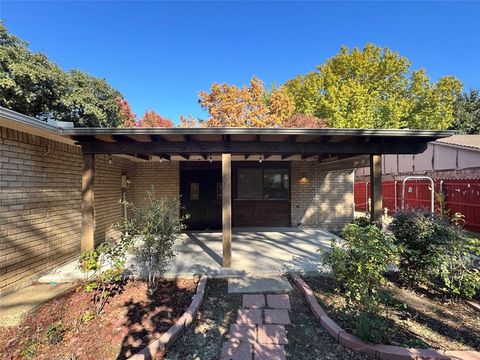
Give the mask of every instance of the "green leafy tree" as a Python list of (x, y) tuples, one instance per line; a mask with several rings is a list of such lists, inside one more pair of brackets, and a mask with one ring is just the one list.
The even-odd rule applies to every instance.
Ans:
[(455, 99), (461, 90), (461, 83), (453, 77), (445, 77), (432, 84), (424, 70), (411, 71), (408, 59), (387, 48), (383, 48), (368, 43), (362, 50), (355, 48), (350, 51), (347, 47), (342, 47), (339, 53), (327, 60), (325, 64), (318, 66), (316, 71), (292, 79), (285, 84), (295, 100), (296, 112), (328, 119), (328, 127), (343, 128), (399, 128), (405, 126), (412, 128), (431, 129), (444, 129), (449, 127), (453, 120), (453, 107)]
[(85, 127), (115, 127), (120, 125), (123, 120), (116, 99), (122, 95), (119, 92), (111, 87), (105, 79), (96, 78), (78, 70), (71, 70), (68, 74), (68, 79), (66, 92), (60, 97), (60, 102), (61, 106), (59, 111), (53, 111), (55, 117), (64, 121), (70, 121), (74, 122), (76, 126)]
[(454, 120), (452, 125), (452, 129), (457, 130), (461, 133), (466, 134), (480, 134), (480, 95), (478, 89), (472, 89), (467, 93), (461, 94), (456, 100), (454, 108)]
[(27, 115), (35, 116), (44, 119), (52, 116), (52, 110), (60, 108), (60, 97), (65, 90), (68, 80), (68, 76), (56, 65), (50, 62), (44, 54), (31, 52), (27, 47), (27, 43), (13, 35), (9, 34), (5, 26), (0, 22), (0, 105)]
[(0, 22), (0, 105), (23, 114), (43, 119), (52, 118), (64, 121), (73, 121), (76, 126), (118, 126), (123, 120), (119, 106), (115, 100), (122, 96), (118, 91), (111, 87), (106, 80), (94, 77), (78, 70), (64, 71), (54, 63), (48, 60), (45, 54), (31, 52), (26, 42), (9, 33), (4, 25)]

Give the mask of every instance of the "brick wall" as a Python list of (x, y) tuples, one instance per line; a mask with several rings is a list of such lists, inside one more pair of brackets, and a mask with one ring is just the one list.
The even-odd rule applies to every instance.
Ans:
[[(95, 180), (94, 187), (95, 217), (95, 244), (97, 245), (109, 238), (118, 239), (119, 233), (113, 225), (124, 218), (124, 213), (123, 206), (121, 202), (122, 198), (121, 178), (123, 174), (127, 175), (131, 180), (134, 176), (135, 170), (135, 163), (127, 159), (116, 157), (110, 157), (106, 155), (96, 155), (95, 160)], [(131, 201), (133, 197), (133, 187), (128, 187), (126, 194), (126, 199)]]
[(291, 188), (292, 226), (315, 226), (335, 231), (341, 230), (345, 224), (352, 220), (354, 214), (353, 205), (354, 201), (353, 192), (353, 183), (354, 177), (353, 170), (321, 171), (317, 163), (308, 161), (292, 161), (291, 170), (292, 183)]
[(178, 196), (180, 191), (180, 177), (179, 162), (175, 161), (165, 161), (163, 162), (140, 162), (136, 163), (135, 173), (132, 180), (133, 196), (133, 201), (136, 206), (143, 206), (145, 202), (146, 191), (153, 185), (157, 195), (171, 195)]
[(81, 196), (80, 185), (81, 160), (80, 149), (74, 146), (60, 143), (1, 127), (0, 145), (0, 226), (0, 291), (13, 287), (18, 284), (31, 281), (40, 273), (71, 258), (79, 249), (80, 218), (81, 214), (79, 205)]
[[(82, 159), (79, 147), (0, 127), (0, 294), (33, 281), (41, 274), (56, 266), (63, 264), (79, 254), (80, 244), (81, 204), (81, 179)], [(97, 156), (95, 187), (96, 221), (95, 239), (97, 244), (104, 240), (105, 236), (116, 235), (110, 231), (111, 225), (121, 219), (123, 212), (119, 201), (121, 197), (121, 173), (133, 173), (135, 164), (125, 159), (113, 157), (110, 165), (107, 156)]]

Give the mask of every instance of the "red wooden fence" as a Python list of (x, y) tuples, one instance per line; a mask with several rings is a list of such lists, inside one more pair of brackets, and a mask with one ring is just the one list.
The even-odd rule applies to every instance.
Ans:
[[(470, 230), (480, 232), (480, 179), (434, 179), (435, 194), (438, 194), (442, 190), (445, 196), (445, 207), (452, 214), (459, 212), (465, 216), (465, 227)], [(429, 210), (431, 197), (430, 182), (427, 180), (408, 180), (405, 185), (405, 208), (421, 208)], [(383, 208), (387, 208), (390, 214), (397, 210), (401, 209), (402, 193), (402, 180), (395, 181), (382, 181)], [(354, 192), (355, 210), (363, 212), (368, 211), (369, 206), (368, 202), (370, 197), (370, 182), (355, 182)]]

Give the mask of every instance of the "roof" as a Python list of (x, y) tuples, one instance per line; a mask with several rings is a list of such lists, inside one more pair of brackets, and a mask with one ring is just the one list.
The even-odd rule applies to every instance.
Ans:
[(480, 135), (451, 135), (453, 136), (438, 139), (436, 142), (437, 143), (449, 145), (457, 147), (462, 147), (480, 151)]
[(450, 131), (398, 129), (333, 129), (329, 128), (319, 129), (293, 128), (65, 128), (54, 126), (33, 118), (0, 107), (0, 118), (5, 126), (32, 133), (36, 132), (41, 136), (52, 137), (80, 145), (84, 154), (120, 154), (149, 159), (153, 156), (168, 159), (172, 156), (188, 158), (188, 155), (195, 154), (205, 158), (226, 153), (247, 157), (254, 155), (281, 157), (281, 159), (287, 159), (294, 155), (305, 159), (316, 156), (325, 159), (335, 157), (349, 157), (370, 154), (416, 154), (424, 151), (428, 142), (453, 135)]

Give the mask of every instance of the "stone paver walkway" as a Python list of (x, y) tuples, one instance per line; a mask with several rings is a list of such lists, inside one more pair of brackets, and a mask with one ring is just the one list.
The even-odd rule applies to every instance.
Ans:
[(290, 324), (290, 320), (289, 311), (291, 307), (288, 294), (245, 294), (243, 297), (243, 308), (238, 310), (237, 319), (236, 323), (230, 325), (228, 337), (230, 339), (223, 344), (221, 356), (220, 360), (286, 360), (286, 354), (284, 345), (288, 344), (287, 334), (284, 326)]

